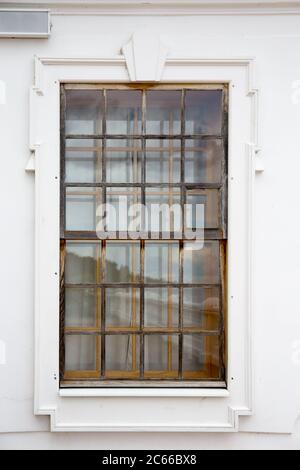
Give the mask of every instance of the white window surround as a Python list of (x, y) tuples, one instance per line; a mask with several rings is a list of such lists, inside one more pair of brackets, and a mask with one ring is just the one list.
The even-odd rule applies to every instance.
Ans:
[[(134, 35), (130, 43), (123, 48), (124, 55), (108, 58), (35, 58), (35, 83), (30, 92), (30, 146), (32, 153), (26, 169), (35, 173), (35, 414), (51, 415), (51, 431), (238, 431), (239, 415), (251, 415), (253, 411), (252, 395), (253, 371), (251, 346), (252, 342), (252, 264), (253, 202), (255, 171), (262, 171), (257, 145), (257, 91), (253, 85), (253, 59), (241, 58), (178, 58), (166, 55), (166, 50), (159, 40), (152, 41), (152, 56), (145, 55), (146, 36), (143, 49), (140, 35)], [(230, 84), (229, 103), (229, 165), (228, 190), (229, 194), (228, 255), (228, 340), (227, 389), (200, 388), (194, 389), (142, 389), (136, 388), (106, 389), (59, 389), (59, 175), (60, 155), (59, 82), (102, 82), (127, 83), (131, 81), (187, 82), (191, 83), (226, 82)], [(141, 66), (146, 56), (148, 61), (148, 69)]]

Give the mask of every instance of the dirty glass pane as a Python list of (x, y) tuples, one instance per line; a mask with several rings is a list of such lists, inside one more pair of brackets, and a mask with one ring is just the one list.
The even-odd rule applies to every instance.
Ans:
[(130, 243), (108, 242), (106, 244), (106, 261), (105, 274), (107, 282), (138, 282), (140, 275), (140, 243)]
[(146, 183), (176, 183), (180, 182), (180, 173), (181, 151), (181, 141), (178, 139), (156, 139), (146, 140)]
[(66, 241), (66, 248), (65, 271), (65, 282), (68, 284), (91, 284), (96, 282), (99, 275), (101, 255), (101, 244), (99, 243), (78, 242)]
[(223, 142), (220, 140), (208, 140), (186, 139), (185, 142), (185, 178), (186, 182), (195, 183), (220, 183), (221, 181), (223, 153)]
[(190, 378), (218, 378), (220, 366), (219, 357), (219, 340), (218, 336), (213, 336), (197, 334), (187, 334), (183, 336), (183, 377), (187, 379)]
[(179, 298), (179, 289), (163, 287), (164, 288), (145, 288), (144, 293), (144, 325), (147, 327), (178, 327)]
[(221, 135), (222, 121), (222, 90), (186, 90), (185, 107), (186, 107), (185, 116), (185, 134), (188, 135), (200, 134), (217, 135)]
[(149, 375), (153, 375), (157, 378), (166, 376), (170, 376), (174, 378), (178, 377), (178, 347), (179, 339), (178, 335), (156, 334), (146, 335), (144, 337), (145, 371), (145, 376)]
[(183, 326), (188, 327), (199, 328), (209, 330), (217, 330), (219, 326), (220, 316), (220, 293), (218, 287), (209, 287), (205, 288), (201, 287), (189, 287), (183, 289)]
[(194, 283), (215, 284), (220, 282), (219, 255), (219, 241), (208, 241), (202, 242), (198, 241), (190, 242), (185, 242), (183, 254), (184, 259), (183, 266), (183, 279), (184, 283)]
[(95, 134), (102, 134), (103, 104), (103, 92), (99, 90), (66, 89), (66, 113), (65, 130), (66, 134), (88, 135)]
[(66, 187), (66, 230), (75, 231), (95, 231), (97, 223), (97, 208), (102, 202), (102, 189), (95, 187)]
[(107, 98), (107, 107), (106, 130), (107, 134), (124, 135), (136, 135), (141, 133), (142, 115), (142, 94), (140, 90), (107, 90), (106, 94)]
[(146, 133), (149, 134), (158, 135), (162, 134), (173, 135), (180, 134), (181, 126), (181, 91), (174, 90), (151, 90), (146, 92)]
[(96, 335), (75, 335), (66, 335), (65, 340), (65, 371), (80, 370), (96, 370)]
[(105, 364), (106, 376), (111, 376), (115, 375), (118, 376), (118, 372), (123, 372), (122, 376), (126, 377), (126, 373), (134, 373), (139, 376), (140, 341), (138, 335), (114, 334), (105, 336), (105, 349), (106, 347)]
[(93, 288), (85, 288), (67, 287), (65, 290), (65, 326), (70, 326), (75, 327), (79, 326), (86, 327), (95, 327), (99, 322), (101, 311), (101, 289)]
[(144, 270), (145, 282), (150, 283), (160, 283), (167, 282), (171, 283), (178, 282), (179, 278), (179, 242), (173, 242), (166, 243), (162, 242), (151, 242), (145, 241), (145, 265)]
[(101, 181), (102, 175), (102, 140), (78, 139), (66, 139), (65, 158), (65, 181), (69, 183), (97, 183)]
[(141, 140), (117, 139), (108, 139), (106, 142), (106, 181), (113, 183), (136, 183), (141, 182)]
[(136, 327), (139, 325), (140, 313), (140, 289), (136, 288), (106, 288), (105, 307), (106, 311), (105, 316), (105, 321), (106, 329), (113, 326), (120, 327)]

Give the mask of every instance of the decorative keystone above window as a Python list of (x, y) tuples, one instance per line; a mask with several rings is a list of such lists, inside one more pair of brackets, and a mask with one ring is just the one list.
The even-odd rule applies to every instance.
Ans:
[(121, 49), (125, 57), (128, 71), (131, 81), (140, 82), (155, 82), (160, 81), (165, 63), (168, 53), (168, 47), (163, 42), (160, 37), (155, 36), (150, 32), (144, 32), (135, 32), (128, 43)]

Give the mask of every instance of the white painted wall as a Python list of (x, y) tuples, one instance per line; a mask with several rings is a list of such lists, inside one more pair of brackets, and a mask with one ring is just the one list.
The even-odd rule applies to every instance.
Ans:
[[(300, 448), (300, 430), (298, 417), (300, 413), (300, 325), (299, 291), (300, 270), (299, 205), (298, 187), (300, 168), (300, 93), (293, 87), (300, 78), (300, 15), (293, 14), (271, 15), (162, 15), (90, 15), (54, 14), (52, 18), (52, 33), (49, 40), (0, 39), (0, 126), (1, 148), (1, 222), (0, 369), (0, 433), (0, 448), (28, 447), (39, 448), (152, 448)], [(255, 415), (240, 419), (240, 433), (227, 435), (183, 434), (92, 434), (49, 434), (49, 418), (33, 416), (33, 385), (34, 187), (34, 176), (23, 171), (29, 158), (28, 139), (28, 91), (33, 82), (33, 56), (62, 57), (88, 57), (111, 56), (118, 54), (133, 32), (147, 27), (155, 33), (163, 35), (174, 56), (201, 56), (205, 58), (256, 57), (256, 83), (260, 92), (259, 133), (265, 172), (256, 176), (255, 229), (254, 302)], [(294, 434), (284, 434), (288, 430)]]

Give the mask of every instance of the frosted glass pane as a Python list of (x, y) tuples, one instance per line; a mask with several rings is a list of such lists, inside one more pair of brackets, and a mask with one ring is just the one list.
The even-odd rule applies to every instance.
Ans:
[(44, 35), (48, 34), (49, 24), (49, 19), (48, 12), (36, 11), (0, 11), (0, 34), (5, 33), (31, 33), (36, 34), (40, 33)]

